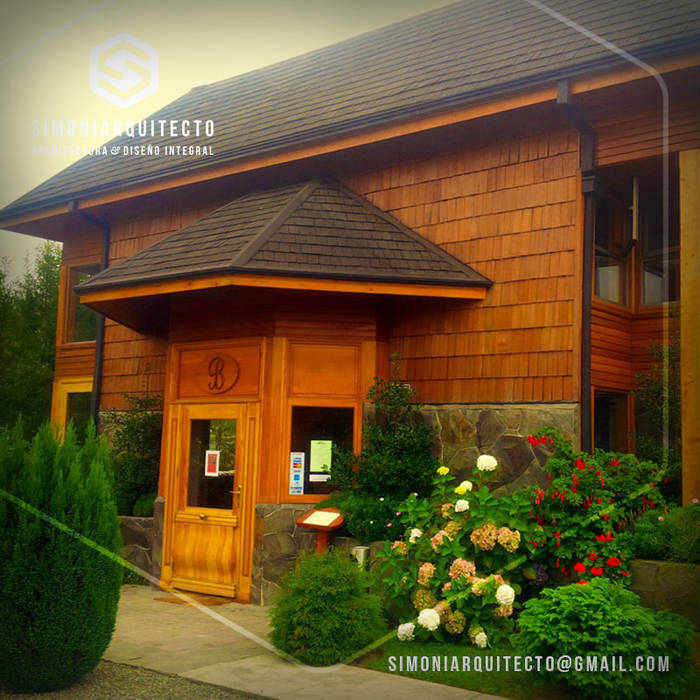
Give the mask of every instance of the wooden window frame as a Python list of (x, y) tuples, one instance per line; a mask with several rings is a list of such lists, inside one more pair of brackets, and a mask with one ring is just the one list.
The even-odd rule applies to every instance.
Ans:
[(63, 264), (60, 269), (56, 341), (56, 346), (84, 346), (96, 343), (95, 339), (78, 341), (72, 339), (76, 303), (80, 303), (74, 295), (72, 281), (74, 272), (82, 268), (100, 265), (99, 261), (92, 259), (82, 259), (73, 261), (69, 264)]
[(51, 422), (54, 427), (59, 438), (63, 438), (67, 423), (68, 395), (72, 393), (85, 393), (92, 392), (93, 388), (93, 377), (83, 377), (72, 377), (55, 379), (53, 386), (51, 408)]

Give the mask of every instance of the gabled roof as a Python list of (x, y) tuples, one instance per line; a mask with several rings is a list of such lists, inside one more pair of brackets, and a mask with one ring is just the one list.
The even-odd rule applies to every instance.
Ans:
[(104, 289), (213, 274), (242, 273), (419, 284), (486, 287), (492, 284), (489, 280), (427, 240), (369, 202), (338, 183), (317, 179), (310, 181), (252, 193), (238, 198), (144, 250), (96, 275), (76, 289), (82, 294)]
[[(215, 124), (214, 138), (187, 139), (187, 145), (210, 145), (215, 155), (204, 158), (200, 156), (86, 156), (9, 205), (1, 214), (5, 217), (105, 191), (236, 160), (259, 156), (372, 127), (422, 116), (488, 97), (543, 85), (621, 65), (624, 59), (524, 0), (466, 0), (240, 76), (196, 88), (155, 113), (151, 119), (212, 119)], [(695, 0), (550, 0), (547, 5), (640, 59), (649, 60), (694, 51), (700, 47), (700, 4)], [(118, 137), (110, 145), (167, 144), (173, 139)]]

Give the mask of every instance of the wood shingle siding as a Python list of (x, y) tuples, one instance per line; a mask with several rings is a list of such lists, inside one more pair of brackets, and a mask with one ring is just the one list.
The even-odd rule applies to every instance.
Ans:
[(575, 131), (559, 130), (476, 147), (424, 161), (396, 164), (373, 172), (348, 177), (349, 185), (426, 237), (495, 282), (483, 302), (438, 307), (407, 302), (398, 307), (390, 345), (405, 358), (405, 376), (420, 392), (421, 400), (430, 402), (471, 401), (577, 401), (578, 379), (581, 271), (577, 258), (582, 234), (578, 197), (578, 137)]

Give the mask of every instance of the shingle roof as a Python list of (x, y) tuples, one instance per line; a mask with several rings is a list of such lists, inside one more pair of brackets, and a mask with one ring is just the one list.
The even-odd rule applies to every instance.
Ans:
[[(211, 145), (214, 156), (131, 156), (86, 156), (15, 201), (2, 212), (6, 216), (79, 197), (220, 163), (270, 153), (291, 147), (468, 103), (475, 100), (623, 64), (622, 58), (524, 0), (465, 0), (306, 54), (213, 84), (197, 87), (152, 115), (153, 119), (212, 119), (216, 125), (213, 138), (188, 139), (185, 144)], [(687, 0), (547, 0), (549, 6), (639, 58), (648, 60), (697, 49), (700, 45), (700, 2)], [(118, 137), (110, 145), (166, 144), (170, 139)]]
[(319, 179), (253, 193), (238, 198), (144, 250), (96, 275), (78, 288), (80, 293), (115, 287), (207, 274), (244, 272), (293, 276), (448, 285), (489, 286), (490, 281), (358, 195), (338, 183)]

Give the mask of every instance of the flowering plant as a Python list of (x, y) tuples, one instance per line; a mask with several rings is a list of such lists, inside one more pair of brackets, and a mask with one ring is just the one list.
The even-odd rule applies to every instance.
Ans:
[(548, 484), (545, 488), (531, 487), (532, 506), (531, 515), (542, 528), (542, 533), (530, 542), (536, 551), (535, 559), (550, 569), (557, 570), (564, 581), (586, 581), (600, 576), (627, 581), (629, 560), (632, 554), (625, 538), (618, 537), (645, 509), (654, 509), (664, 503), (657, 484), (665, 478), (657, 466), (650, 462), (639, 462), (634, 456), (596, 450), (593, 454), (573, 451), (570, 445), (555, 431), (547, 429), (528, 437), (530, 444), (552, 446), (554, 454), (546, 464)]
[(520, 492), (497, 500), (485, 485), (497, 465), (493, 457), (482, 454), (481, 467), (476, 466), (471, 480), (458, 483), (445, 467), (440, 467), (434, 474), (432, 493), (426, 499), (412, 493), (399, 507), (401, 539), (386, 544), (382, 572), (386, 600), (393, 613), (401, 622), (399, 638), (408, 641), (407, 622), (415, 623), (410, 636), (461, 639), (481, 647), (503, 638), (513, 631), (513, 613), (519, 606), (516, 599), (528, 570), (530, 554), (535, 550), (529, 542), (541, 534), (541, 529), (527, 514), (530, 507), (528, 495)]

